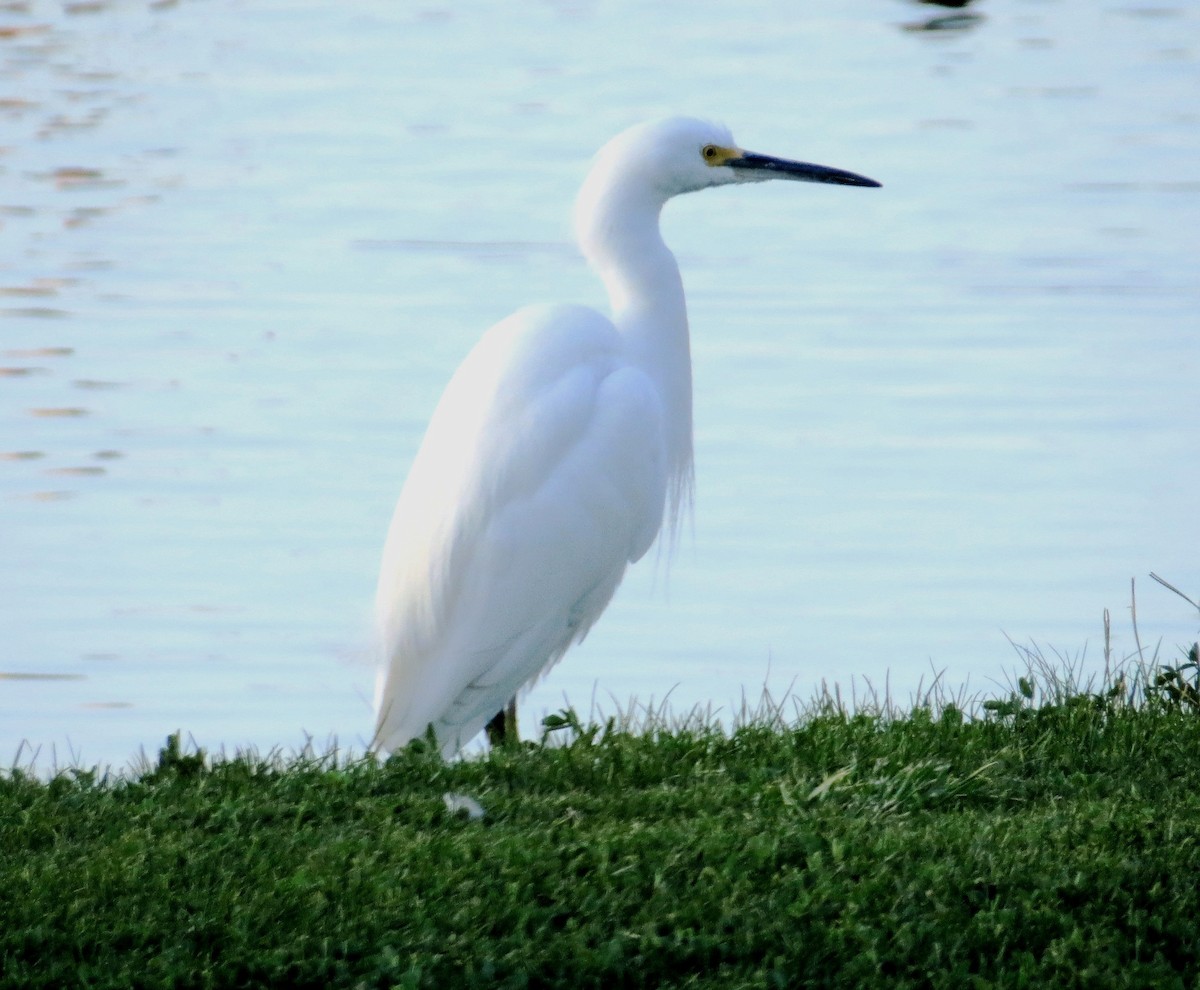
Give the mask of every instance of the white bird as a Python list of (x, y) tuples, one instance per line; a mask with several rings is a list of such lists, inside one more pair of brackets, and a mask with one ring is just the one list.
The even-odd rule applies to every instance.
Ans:
[(613, 317), (578, 305), (545, 305), (523, 308), (489, 329), (454, 374), (432, 417), (396, 506), (384, 549), (376, 602), (379, 666), (373, 748), (390, 752), (433, 730), (443, 755), (450, 756), (488, 724), (493, 741), (516, 732), (510, 720), (515, 720), (515, 694), (557, 662), (572, 644), (581, 640), (609, 603), (629, 564), (644, 556), (663, 527), (672, 534), (692, 490), (692, 390), (688, 322), (679, 267), (659, 234), (660, 209), (673, 196), (714, 186), (779, 178), (873, 188), (880, 183), (850, 172), (742, 151), (725, 127), (688, 118), (669, 118), (632, 127), (611, 140), (598, 154), (576, 202), (575, 225), (581, 251), (607, 287)]

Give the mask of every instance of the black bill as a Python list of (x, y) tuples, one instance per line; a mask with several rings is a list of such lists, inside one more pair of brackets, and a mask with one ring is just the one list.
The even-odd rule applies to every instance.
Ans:
[(773, 177), (812, 182), (864, 187), (881, 187), (879, 182), (855, 173), (839, 169), (808, 163), (793, 161), (755, 153), (745, 153), (739, 157), (728, 160), (728, 164), (730, 168), (768, 172)]

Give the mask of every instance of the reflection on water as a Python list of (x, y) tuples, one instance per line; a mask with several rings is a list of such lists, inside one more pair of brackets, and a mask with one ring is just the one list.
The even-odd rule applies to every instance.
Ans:
[[(984, 20), (984, 16), (980, 14), (967, 13), (963, 14), (938, 16), (919, 21), (903, 24), (904, 30), (911, 31), (941, 32), (952, 31), (963, 31), (980, 26)], [(947, 4), (948, 7), (956, 4)]]
[[(672, 564), (643, 562), (589, 638), (532, 695), (533, 710), (651, 698), (725, 706), (761, 688), (887, 676), (901, 697), (933, 668), (982, 690), (1014, 659), (1003, 632), (1075, 653), (1097, 640), (1104, 606), (1120, 616), (1131, 575), (1157, 570), (1188, 591), (1199, 587), (1195, 413), (1200, 133), (1194, 99), (1196, 12), (1137, 2), (1110, 10), (1063, 0), (948, 13), (883, 1), (804, 17), (785, 4), (691, 5), (684, 50), (676, 10), (543, 4), (497, 12), (478, 2), (412, 13), (385, 3), (110, 3), (0, 7), (0, 495), (0, 757), (23, 741), (119, 763), (180, 727), (208, 747), (362, 741), (369, 723), (368, 605), (386, 520), (429, 413), (452, 369), (485, 326), (529, 301), (603, 299), (569, 239), (568, 211), (588, 157), (611, 134), (637, 119), (677, 110), (725, 118), (748, 146), (861, 170), (885, 183), (869, 205), (821, 189), (741, 190), (671, 205), (663, 221), (689, 286), (696, 380), (697, 503), (694, 536)], [(1162, 635), (1164, 655), (1195, 636), (1195, 617), (1152, 587), (1137, 599), (1143, 637)], [(1132, 633), (1115, 621), (1116, 651), (1132, 650)]]
[(86, 679), (86, 675), (69, 673), (32, 673), (28, 672), (0, 671), (0, 680), (21, 681), (58, 681), (81, 680)]

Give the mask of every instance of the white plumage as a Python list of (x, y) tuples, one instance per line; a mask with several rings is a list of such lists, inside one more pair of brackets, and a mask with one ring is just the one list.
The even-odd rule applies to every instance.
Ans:
[(690, 499), (692, 475), (691, 373), (685, 299), (676, 261), (659, 234), (660, 208), (673, 195), (726, 183), (782, 177), (848, 185), (878, 185), (852, 173), (741, 152), (723, 127), (680, 117), (633, 127), (612, 140), (598, 155), (576, 205), (576, 231), (584, 256), (606, 283), (613, 319), (582, 306), (528, 306), (490, 328), (459, 368), (439, 402), (397, 504), (385, 546), (376, 603), (381, 662), (376, 695), (376, 749), (395, 750), (432, 727), (446, 756), (470, 740), (515, 692), (551, 667), (591, 627), (611, 599), (628, 565), (647, 553), (665, 520), (671, 530)]

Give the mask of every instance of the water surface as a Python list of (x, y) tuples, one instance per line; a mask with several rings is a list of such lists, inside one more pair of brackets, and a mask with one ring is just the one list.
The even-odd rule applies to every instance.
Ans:
[(1197, 446), (1200, 13), (1185, 5), (1044, 0), (976, 5), (981, 17), (923, 30), (938, 9), (877, 0), (809, 17), (780, 2), (651, 11), (633, 3), (543, 3), (496, 11), (486, 4), (114, 3), (7, 5), (0, 16), (0, 757), (27, 741), (48, 756), (120, 762), (179, 727), (208, 747), (360, 744), (369, 731), (368, 607), (387, 518), (430, 411), (451, 371), (485, 327), (527, 301), (605, 302), (569, 238), (569, 206), (592, 151), (617, 130), (647, 116), (686, 111), (727, 121), (745, 147), (857, 170), (885, 183), (880, 191), (776, 185), (716, 191), (671, 203), (664, 220), (690, 295), (696, 384), (697, 498), (694, 521), (673, 561), (643, 561), (595, 630), (530, 696), (530, 711), (654, 699), (727, 708), (765, 683), (806, 696), (819, 681), (889, 683), (901, 698), (934, 671), (985, 690), (1017, 660), (1005, 636), (1099, 660), (1102, 609), (1112, 608), (1116, 652), (1130, 652), (1129, 577), (1138, 576), (1141, 639), (1171, 655), (1196, 636), (1196, 615), (1144, 576), (1153, 569), (1198, 597)]

